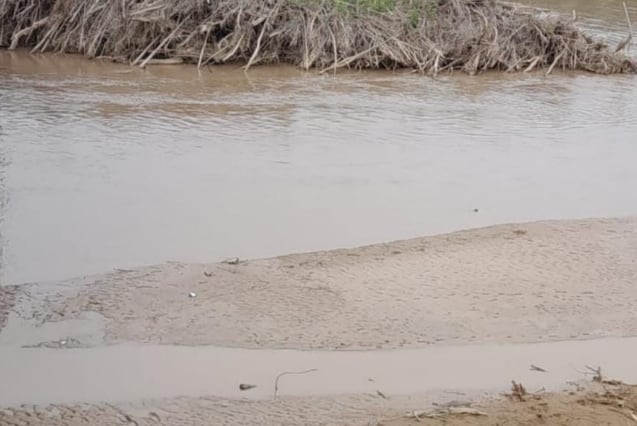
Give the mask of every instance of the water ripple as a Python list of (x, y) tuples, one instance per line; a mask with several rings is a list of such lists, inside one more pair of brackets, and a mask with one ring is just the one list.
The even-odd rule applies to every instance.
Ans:
[[(637, 180), (635, 135), (637, 130), (637, 79), (633, 76), (600, 76), (565, 73), (552, 76), (490, 73), (474, 77), (455, 75), (431, 79), (408, 73), (360, 73), (320, 76), (286, 67), (261, 67), (246, 75), (229, 66), (199, 73), (192, 67), (158, 67), (145, 72), (111, 64), (101, 64), (70, 57), (0, 52), (0, 153), (3, 157), (1, 199), (8, 200), (1, 208), (0, 275), (5, 282), (51, 279), (178, 258), (196, 261), (232, 256), (253, 257), (402, 238), (489, 223), (548, 218), (629, 214), (637, 212), (637, 197), (631, 197)], [(479, 205), (480, 217), (469, 213)]]

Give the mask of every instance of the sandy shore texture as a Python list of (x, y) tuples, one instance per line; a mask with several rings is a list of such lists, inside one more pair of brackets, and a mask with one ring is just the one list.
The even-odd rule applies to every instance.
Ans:
[(484, 399), (479, 402), (469, 403), (460, 396), (443, 403), (426, 402), (416, 396), (385, 399), (378, 395), (367, 395), (312, 398), (291, 398), (273, 401), (230, 401), (213, 398), (180, 398), (125, 404), (93, 404), (30, 406), (0, 410), (0, 424), (10, 426), (37, 425), (60, 426), (101, 425), (231, 425), (235, 426), (250, 425), (366, 425), (370, 426), (451, 425), (542, 425), (587, 426), (610, 425), (634, 425), (637, 408), (637, 387), (619, 383), (613, 384), (587, 383), (573, 386), (569, 391), (561, 393), (530, 393), (519, 397), (511, 395), (496, 399)]
[[(103, 321), (93, 337), (66, 335), (79, 346), (93, 345), (97, 339), (109, 344), (129, 342), (262, 348), (326, 349), (380, 349), (477, 342), (524, 342), (637, 335), (635, 287), (637, 280), (637, 222), (636, 218), (543, 222), (496, 226), (364, 247), (284, 256), (275, 258), (203, 265), (173, 263), (48, 284), (20, 285), (15, 312), (36, 326), (98, 315)], [(12, 302), (5, 294), (0, 317)]]
[[(541, 222), (498, 226), (370, 246), (255, 260), (200, 265), (172, 263), (50, 283), (25, 284), (17, 287), (0, 287), (0, 345), (42, 348), (78, 348), (131, 342), (188, 345), (212, 345), (253, 348), (340, 349), (412, 348), (435, 344), (542, 341), (636, 335), (634, 286), (637, 282), (637, 218)], [(187, 424), (254, 425), (408, 425), (420, 423), (406, 412), (420, 411), (431, 425), (499, 424), (626, 425), (637, 422), (637, 392), (634, 385), (587, 383), (564, 393), (532, 394), (519, 398), (474, 400), (470, 408), (486, 414), (478, 416), (446, 411), (439, 404), (468, 396), (438, 393), (435, 401), (426, 395), (386, 395), (378, 393), (255, 400), (206, 397), (90, 404), (0, 407), (0, 425), (172, 425)]]

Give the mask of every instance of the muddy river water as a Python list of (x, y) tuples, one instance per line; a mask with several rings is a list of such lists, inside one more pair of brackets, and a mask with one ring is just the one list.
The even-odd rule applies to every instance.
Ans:
[[(0, 348), (0, 369), (3, 379), (13, 386), (0, 387), (0, 407), (28, 403), (33, 404), (116, 401), (205, 395), (209, 394), (231, 398), (272, 398), (276, 377), (281, 371), (306, 372), (302, 378), (292, 375), (280, 379), (280, 396), (341, 394), (371, 392), (381, 389), (389, 394), (403, 394), (438, 391), (442, 389), (459, 389), (470, 395), (483, 390), (501, 391), (513, 377), (524, 382), (530, 388), (560, 389), (570, 380), (586, 379), (585, 365), (604, 365), (606, 373), (630, 382), (637, 381), (634, 360), (637, 355), (637, 338), (531, 344), (511, 346), (445, 347), (412, 350), (369, 352), (313, 352), (278, 350), (253, 350), (207, 347), (154, 346), (116, 346), (86, 349), (34, 349)], [(242, 392), (237, 384), (242, 380), (257, 387), (250, 392)], [(542, 375), (528, 367), (536, 363), (548, 371)]]
[[(55, 280), (166, 261), (207, 262), (229, 257), (252, 258), (386, 241), (508, 222), (637, 214), (637, 77), (581, 74), (526, 74), (444, 75), (434, 79), (409, 73), (370, 72), (317, 75), (286, 66), (258, 67), (245, 74), (237, 65), (200, 70), (190, 66), (155, 66), (146, 70), (65, 55), (0, 51), (0, 285)], [(103, 317), (74, 319), (23, 328), (17, 308), (0, 337), (0, 378), (0, 405), (97, 402), (209, 395), (232, 398), (272, 398), (272, 385), (280, 371), (316, 369), (303, 377), (287, 376), (281, 387), (282, 396), (369, 392), (412, 393), (450, 389), (499, 391), (514, 377), (532, 388), (558, 389), (567, 381), (585, 378), (582, 365), (603, 365), (610, 376), (635, 382), (636, 338), (622, 338), (515, 345), (456, 346), (387, 351), (303, 351), (127, 344), (59, 349), (40, 347), (47, 341), (62, 342), (85, 327), (99, 339)], [(620, 1), (535, 1), (531, 3), (570, 14), (575, 7), (583, 24), (595, 35), (615, 44), (626, 35), (625, 15)], [(244, 381), (258, 386), (249, 393), (241, 392), (236, 384)], [(630, 0), (627, 7), (637, 23), (637, 0)], [(546, 375), (528, 369), (533, 362), (548, 370)]]
[[(342, 73), (335, 77), (304, 73), (290, 67), (259, 67), (246, 74), (233, 65), (197, 71), (194, 67), (166, 66), (143, 70), (69, 56), (0, 51), (0, 274), (2, 284), (58, 279), (169, 260), (211, 261), (230, 256), (259, 257), (393, 240), (497, 223), (546, 219), (637, 214), (637, 143), (637, 78), (632, 76), (490, 74), (474, 77), (455, 75), (433, 79), (406, 73)], [(613, 42), (622, 39), (626, 25), (621, 2), (536, 2), (568, 12), (575, 6), (590, 31)], [(637, 19), (637, 1), (629, 1), (630, 9)]]

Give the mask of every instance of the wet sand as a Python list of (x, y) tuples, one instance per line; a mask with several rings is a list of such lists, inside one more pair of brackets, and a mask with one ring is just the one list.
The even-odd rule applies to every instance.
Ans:
[[(635, 339), (635, 285), (637, 281), (637, 218), (554, 221), (505, 225), (372, 246), (242, 261), (238, 265), (171, 263), (58, 281), (73, 275), (176, 259), (193, 262), (235, 255), (254, 258), (440, 233), (498, 223), (635, 214), (633, 140), (635, 125), (634, 76), (600, 77), (581, 75), (485, 75), (473, 78), (440, 76), (435, 82), (406, 74), (366, 73), (320, 78), (289, 67), (261, 67), (246, 74), (227, 66), (199, 72), (191, 67), (155, 67), (147, 71), (69, 56), (0, 52), (0, 141), (0, 425), (379, 425), (423, 424), (404, 415), (411, 410), (431, 410), (447, 402), (471, 400), (487, 417), (453, 416), (425, 420), (427, 425), (494, 424), (632, 425), (637, 408), (636, 388), (593, 384), (584, 365), (601, 366), (609, 377), (634, 382)], [(568, 14), (575, 7), (586, 29), (616, 44), (626, 37), (625, 15), (620, 3), (564, 0), (553, 5)], [(543, 388), (557, 392), (533, 394), (522, 402), (500, 398), (514, 378), (534, 393)], [(273, 400), (273, 383), (278, 372), (319, 368), (315, 373), (282, 377), (277, 400)], [(1, 287), (45, 278), (53, 282)], [(256, 384), (250, 391), (239, 391), (238, 383)], [(528, 369), (531, 363), (549, 370), (545, 373)]]
[[(637, 420), (637, 387), (623, 384), (613, 385), (585, 384), (572, 387), (568, 392), (548, 394), (540, 393), (526, 396), (523, 401), (513, 398), (488, 403), (476, 404), (472, 408), (486, 414), (481, 416), (463, 415), (442, 415), (431, 418), (424, 418), (425, 424), (430, 425), (532, 425), (592, 426), (607, 425), (634, 425)], [(422, 424), (423, 420), (406, 419), (404, 415), (398, 418), (383, 419), (375, 425), (400, 426)]]
[[(237, 263), (191, 264), (173, 263), (60, 282), (19, 286), (17, 311), (21, 315), (0, 334), (0, 344), (33, 345), (45, 343), (47, 326), (51, 331), (49, 340), (66, 339), (81, 347), (129, 342), (186, 345), (212, 345), (228, 347), (339, 350), (414, 348), (442, 344), (534, 342), (637, 335), (637, 324), (631, 314), (637, 306), (633, 293), (637, 279), (637, 222), (636, 218), (543, 222), (496, 226), (370, 246), (246, 261)], [(37, 325), (38, 334), (24, 331)]]
[[(10, 426), (37, 425), (63, 426), (76, 425), (211, 425), (341, 425), (394, 426), (417, 425), (488, 425), (501, 424), (534, 425), (540, 424), (577, 426), (622, 425), (635, 425), (631, 414), (637, 407), (637, 387), (624, 385), (614, 386), (591, 384), (583, 384), (572, 387), (568, 393), (539, 393), (528, 397), (523, 401), (489, 398), (473, 404), (471, 408), (484, 412), (487, 416), (445, 415), (438, 418), (425, 418), (420, 421), (406, 417), (408, 413), (418, 410), (432, 411), (437, 408), (426, 395), (385, 399), (376, 394), (357, 395), (353, 396), (288, 398), (275, 401), (229, 401), (216, 398), (178, 398), (167, 400), (151, 400), (138, 403), (29, 406), (0, 410), (0, 423)], [(439, 404), (462, 402), (462, 396), (448, 394), (446, 399), (438, 399)]]
[[(596, 339), (604, 336), (636, 336), (634, 286), (637, 280), (637, 218), (552, 221), (503, 225), (362, 247), (226, 263), (196, 264), (172, 263), (62, 281), (22, 285), (15, 290), (3, 288), (3, 312), (9, 311), (8, 321), (0, 330), (0, 372), (14, 385), (0, 395), (0, 424), (17, 424), (309, 424), (410, 424), (403, 414), (460, 397), (475, 400), (491, 414), (484, 424), (499, 418), (529, 423), (538, 414), (559, 416), (567, 424), (621, 423), (631, 411), (610, 411), (602, 403), (580, 404), (590, 390), (582, 387), (573, 395), (558, 393), (516, 406), (504, 400), (484, 400), (501, 394), (513, 379), (523, 381), (530, 389), (560, 390), (568, 381), (587, 380), (585, 364), (602, 365), (612, 377), (635, 382), (630, 365), (637, 355), (634, 338)], [(285, 376), (278, 399), (272, 401), (273, 383), (279, 371), (319, 370), (302, 376)], [(471, 424), (477, 419), (452, 416), (450, 424)], [(247, 392), (238, 391), (239, 382), (258, 386)], [(528, 369), (532, 363), (549, 370), (548, 374)], [(527, 345), (523, 342), (550, 342)]]

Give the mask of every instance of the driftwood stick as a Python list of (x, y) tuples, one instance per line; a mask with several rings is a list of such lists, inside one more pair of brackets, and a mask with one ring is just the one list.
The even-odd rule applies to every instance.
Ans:
[(282, 376), (287, 375), (299, 375), (306, 374), (312, 372), (318, 371), (318, 369), (314, 368), (313, 369), (303, 370), (305, 371), (291, 372), (283, 372), (278, 375), (277, 376), (275, 380), (274, 389), (274, 399), (276, 400), (278, 392), (279, 387), (278, 386), (279, 380)]
[(177, 32), (181, 27), (186, 20), (185, 18), (181, 23), (177, 25), (173, 31), (166, 37), (164, 39), (151, 53), (141, 64), (140, 67), (144, 68), (149, 61), (157, 54), (159, 50), (173, 38)]
[(154, 38), (152, 42), (148, 44), (144, 50), (139, 54), (131, 64), (131, 65), (135, 66), (146, 54), (151, 47), (151, 46), (155, 44), (159, 38), (157, 37), (155, 38)]
[(31, 33), (33, 31), (39, 28), (48, 23), (49, 19), (50, 18), (46, 17), (35, 22), (30, 26), (23, 29), (13, 34), (11, 43), (8, 50), (15, 50), (19, 44), (20, 38)]
[(630, 49), (630, 45), (633, 38), (632, 26), (629, 13), (626, 3), (627, 2), (623, 2), (623, 6), (626, 17), (629, 32), (627, 38), (620, 42), (616, 48), (614, 53), (616, 53), (624, 49), (628, 52)]
[(546, 73), (547, 77), (551, 73), (554, 68), (559, 61), (564, 55), (566, 51), (567, 50), (563, 50), (559, 55), (558, 54), (549, 68)]
[(200, 68), (201, 68), (203, 57), (205, 49), (210, 33), (211, 29), (207, 29), (209, 30), (207, 31), (205, 37), (200, 53), (197, 65), (198, 70)]

